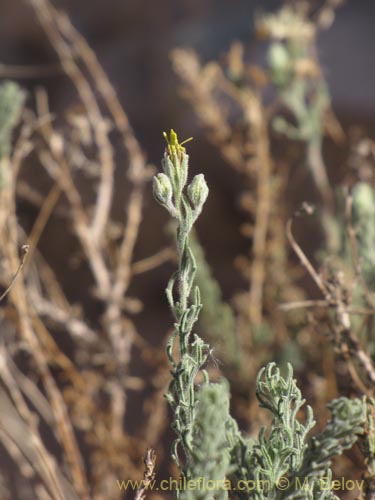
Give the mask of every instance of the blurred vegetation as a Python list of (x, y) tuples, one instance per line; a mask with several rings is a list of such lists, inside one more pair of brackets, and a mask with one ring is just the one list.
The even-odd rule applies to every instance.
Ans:
[[(286, 1), (278, 10), (253, 16), (255, 38), (247, 44), (235, 41), (219, 60), (204, 61), (194, 49), (169, 46), (171, 68), (177, 74), (175, 93), (186, 99), (181, 112), (189, 128), (194, 113), (198, 129), (194, 143), (187, 145), (168, 135), (162, 175), (147, 159), (151, 146), (134, 132), (130, 119), (93, 50), (64, 13), (47, 0), (29, 0), (29, 4), (55, 57), (73, 106), (60, 111), (44, 86), (23, 85), (20, 78), (34, 69), (9, 66), (15, 80), (0, 81), (0, 249), (1, 320), (0, 367), (0, 496), (1, 500), (162, 498), (148, 486), (171, 476), (190, 479), (271, 481), (267, 491), (258, 485), (251, 493), (200, 490), (163, 493), (165, 498), (333, 499), (375, 498), (374, 396), (375, 378), (375, 142), (364, 129), (340, 122), (333, 111), (330, 90), (319, 60), (318, 37), (334, 23), (341, 1)], [(322, 490), (321, 478), (364, 480), (360, 489)], [(151, 201), (151, 180), (154, 176), (154, 195), (179, 225), (176, 241), (171, 244), (171, 228)], [(121, 490), (117, 481), (144, 477), (143, 487)], [(198, 224), (192, 229), (209, 191), (201, 173), (189, 176), (189, 170), (204, 172), (211, 193)], [(309, 478), (310, 489), (296, 492), (292, 487), (297, 479)], [(219, 199), (215, 179), (229, 185), (225, 199)], [(212, 225), (219, 229), (221, 241), (207, 245)], [(170, 311), (163, 291), (171, 271), (177, 269), (167, 288)], [(238, 233), (238, 245), (229, 246), (229, 235)], [(265, 56), (256, 62), (253, 43)], [(277, 485), (287, 478), (290, 487), (282, 491)], [(49, 78), (48, 70), (38, 67), (40, 78)], [(202, 153), (204, 140), (210, 144), (210, 155)], [(218, 172), (211, 178), (211, 162)]]

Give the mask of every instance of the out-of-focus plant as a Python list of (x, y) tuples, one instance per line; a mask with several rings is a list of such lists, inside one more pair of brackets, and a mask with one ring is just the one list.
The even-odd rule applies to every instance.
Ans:
[[(49, 498), (58, 499), (119, 498), (123, 495), (116, 483), (124, 469), (133, 476), (142, 469), (142, 453), (158, 439), (165, 424), (162, 417), (166, 405), (160, 403), (156, 412), (154, 399), (162, 401), (163, 377), (156, 377), (146, 402), (149, 406), (139, 427), (131, 438), (124, 423), (133, 410), (127, 399), (130, 392), (141, 391), (148, 385), (127, 366), (136, 349), (140, 358), (149, 356), (153, 370), (162, 374), (168, 363), (158, 364), (156, 352), (145, 339), (135, 348), (136, 329), (132, 318), (141, 308), (141, 300), (126, 296), (133, 277), (158, 265), (158, 261), (141, 259), (133, 269), (135, 246), (142, 217), (144, 188), (153, 173), (131, 128), (128, 118), (95, 54), (64, 13), (47, 0), (30, 1), (29, 3), (57, 56), (58, 74), (64, 73), (64, 87), (70, 85), (70, 102), (78, 105), (79, 112), (62, 114), (50, 108), (48, 93), (37, 86), (27, 109), (21, 114), (25, 95), (16, 83), (5, 81), (0, 84), (0, 270), (1, 300), (0, 393), (0, 444), (2, 457), (10, 466), (0, 468), (0, 498)], [(112, 134), (113, 130), (121, 140), (117, 143), (130, 161), (120, 187), (128, 193), (123, 199), (123, 216), (114, 221), (116, 161)], [(61, 252), (62, 262), (56, 266), (56, 255), (51, 248)], [(57, 227), (57, 232), (44, 238), (46, 232)], [(19, 135), (11, 136), (19, 122)], [(13, 469), (16, 479), (8, 472)]]
[(334, 369), (337, 387), (340, 394), (362, 398), (366, 415), (366, 423), (361, 441), (361, 446), (366, 466), (364, 493), (365, 498), (370, 498), (374, 491), (374, 427), (373, 423), (374, 403), (375, 364), (374, 360), (373, 321), (375, 310), (373, 279), (373, 252), (374, 200), (374, 191), (370, 184), (359, 180), (346, 196), (342, 196), (339, 205), (339, 216), (333, 228), (340, 236), (339, 240), (341, 244), (336, 248), (336, 252), (327, 251), (320, 272), (316, 270), (294, 238), (292, 231), (292, 223), (295, 216), (312, 213), (311, 207), (306, 205), (289, 220), (287, 227), (289, 240), (301, 262), (315, 282), (322, 295), (322, 299), (301, 302), (300, 306), (313, 307), (321, 309), (321, 323), (325, 328), (334, 347)]
[(257, 28), (260, 34), (270, 40), (268, 52), (268, 62), (271, 81), (275, 86), (280, 103), (285, 110), (290, 113), (293, 123), (279, 114), (273, 118), (272, 123), (276, 130), (286, 135), (291, 139), (305, 142), (307, 149), (306, 157), (313, 179), (325, 202), (329, 204), (333, 201), (325, 165), (322, 156), (322, 144), (325, 125), (330, 109), (330, 98), (326, 83), (319, 66), (317, 59), (315, 46), (316, 42), (317, 26), (307, 18), (306, 13), (300, 9), (286, 5), (279, 12), (266, 15), (258, 19)]
[(11, 135), (14, 128), (19, 121), (25, 98), (25, 94), (16, 82), (6, 81), (0, 85), (0, 118), (1, 116), (0, 125), (0, 157), (9, 156), (11, 148)]
[[(205, 257), (203, 248), (200, 244), (197, 236), (193, 233), (190, 240), (190, 244), (197, 263), (197, 268), (195, 280), (200, 289), (202, 300), (205, 305), (200, 314), (198, 323), (198, 327), (203, 336), (213, 345), (218, 347), (218, 351), (221, 361), (229, 367), (235, 370), (241, 363), (241, 354), (238, 341), (235, 335), (235, 317), (233, 309), (229, 304), (223, 301), (222, 294), (220, 286), (214, 277), (211, 269)], [(212, 363), (217, 363), (212, 352)]]
[[(375, 189), (369, 182), (359, 181), (353, 187), (351, 191), (351, 200), (347, 210), (351, 209), (351, 213), (349, 213), (351, 226), (349, 236), (347, 233), (344, 244), (346, 257), (351, 261), (352, 267), (359, 264), (360, 268), (355, 270), (362, 275), (366, 285), (373, 295), (375, 292), (375, 254), (374, 250), (375, 246)], [(352, 252), (350, 249), (350, 244), (355, 245), (356, 251), (352, 246)], [(356, 263), (353, 259), (358, 259)], [(355, 255), (352, 254), (354, 249)]]
[[(197, 481), (196, 486), (192, 491), (186, 490), (180, 495), (183, 500), (206, 500), (212, 493), (207, 485), (208, 480), (211, 484), (222, 485), (223, 489), (217, 488), (214, 494), (215, 500), (224, 500), (228, 498), (228, 492), (224, 489), (226, 477), (230, 469), (230, 460), (231, 440), (227, 437), (228, 427), (232, 423), (229, 413), (229, 384), (223, 379), (220, 383), (204, 384), (197, 393), (197, 407), (195, 416), (193, 436), (193, 445), (191, 449), (191, 477)], [(200, 487), (199, 478), (202, 478)]]
[[(375, 489), (374, 403), (374, 300), (375, 193), (367, 168), (355, 178), (337, 221), (333, 219), (332, 195), (323, 158), (323, 139), (326, 132), (336, 139), (343, 137), (330, 109), (330, 97), (316, 53), (317, 23), (310, 20), (306, 1), (257, 18), (257, 33), (269, 42), (266, 68), (249, 64), (244, 46), (234, 42), (223, 65), (213, 62), (202, 66), (193, 52), (176, 50), (172, 60), (183, 81), (183, 90), (192, 103), (211, 141), (245, 182), (240, 204), (248, 219), (240, 231), (251, 243), (249, 254), (236, 260), (248, 287), (226, 305), (192, 230), (209, 192), (202, 173), (188, 183), (188, 155), (173, 130), (168, 137), (162, 172), (154, 178), (154, 195), (177, 223), (178, 268), (167, 287), (167, 298), (174, 317), (174, 331), (166, 347), (172, 376), (167, 395), (176, 435), (171, 454), (184, 479), (206, 478), (206, 487), (177, 491), (182, 500), (231, 498), (269, 500), (297, 499), (310, 500), (335, 498), (330, 487), (332, 459), (359, 442), (367, 469), (365, 494), (369, 500)], [(147, 389), (145, 381), (132, 374), (131, 358), (139, 351), (139, 360), (159, 364), (160, 352), (137, 333), (131, 317), (142, 305), (127, 293), (134, 276), (168, 259), (159, 254), (137, 262), (132, 262), (141, 219), (144, 185), (152, 174), (120, 103), (93, 52), (65, 16), (46, 0), (30, 1), (84, 107), (81, 114), (67, 115), (63, 124), (50, 113), (47, 95), (42, 89), (36, 92), (37, 113), (25, 114), (20, 143), (12, 149), (12, 132), (19, 121), (25, 95), (14, 82), (0, 85), (0, 196), (1, 285), (6, 287), (19, 265), (19, 247), (30, 237), (31, 259), (1, 312), (2, 328), (12, 334), (4, 336), (0, 351), (1, 446), (23, 474), (17, 494), (30, 487), (37, 498), (120, 498), (115, 479), (125, 469), (132, 477), (138, 472), (141, 450), (157, 443), (167, 420), (161, 396), (169, 369), (162, 361), (152, 375), (153, 401), (147, 400), (145, 421), (131, 437), (123, 426), (132, 409), (127, 392)], [(288, 222), (288, 237), (321, 293), (321, 300), (303, 301), (305, 294), (298, 281), (302, 274), (290, 264), (284, 227), (291, 208), (286, 194), (291, 171), (287, 156), (277, 155), (277, 141), (282, 135), (284, 145), (305, 144), (307, 162), (321, 199), (320, 214), (328, 214), (341, 242), (332, 253), (327, 221), (323, 219), (329, 255), (317, 272), (294, 239)], [(77, 308), (37, 246), (43, 230), (55, 210), (70, 220), (72, 235), (94, 291)], [(289, 368), (285, 378), (272, 362), (260, 370), (256, 384), (256, 402), (251, 385), (258, 370), (272, 355), (282, 362), (295, 357), (294, 367), (299, 368), (315, 349), (319, 352), (319, 367), (325, 374), (335, 371), (338, 393), (346, 395), (329, 403), (332, 419), (314, 438), (309, 435), (314, 423), (311, 409), (304, 410), (304, 401)], [(115, 128), (131, 161), (127, 175), (126, 220), (114, 222), (111, 212), (114, 192), (115, 158), (111, 127)], [(301, 332), (301, 314), (285, 315), (278, 306), (281, 301), (292, 309), (294, 300), (298, 308), (316, 306), (325, 311), (322, 326), (334, 348), (332, 360), (320, 355), (320, 345), (329, 352), (329, 344), (319, 330)], [(35, 192), (18, 177), (22, 161), (33, 150), (52, 183), (47, 197)], [(242, 417), (238, 424), (229, 414), (230, 390), (225, 380), (213, 384), (205, 370), (213, 352), (221, 349), (234, 394), (246, 402), (235, 409)], [(19, 222), (16, 204), (21, 196), (38, 208), (39, 214), (30, 233)], [(42, 425), (61, 454), (55, 462), (39, 433)], [(269, 423), (257, 434), (258, 403), (268, 410)], [(313, 385), (311, 365), (306, 363), (305, 378), (322, 408), (325, 401)], [(83, 177), (96, 203), (89, 206), (79, 187)], [(155, 455), (148, 451), (147, 481), (154, 479)], [(253, 489), (227, 491), (228, 480), (234, 488), (241, 479)], [(244, 437), (238, 425), (253, 428), (252, 438)], [(58, 344), (66, 334), (73, 355)], [(222, 481), (222, 486), (212, 493), (207, 481)], [(85, 315), (90, 308), (96, 312), (92, 324)], [(305, 488), (296, 491), (297, 477)], [(331, 382), (320, 377), (325, 388)], [(267, 95), (276, 97), (269, 105)], [(193, 332), (199, 326), (201, 337)]]
[[(169, 304), (175, 319), (174, 330), (167, 344), (167, 354), (172, 367), (172, 381), (166, 396), (173, 412), (173, 428), (177, 436), (172, 447), (172, 455), (186, 484), (195, 484), (195, 488), (180, 488), (176, 496), (184, 499), (203, 498), (228, 499), (228, 489), (234, 486), (233, 498), (275, 499), (292, 498), (335, 498), (330, 488), (322, 487), (322, 481), (330, 479), (332, 474), (330, 469), (332, 458), (352, 446), (364, 431), (365, 417), (365, 404), (359, 399), (353, 400), (342, 398), (331, 402), (332, 421), (328, 423), (324, 431), (309, 440), (308, 435), (314, 424), (312, 409), (308, 406), (305, 425), (299, 421), (298, 414), (305, 403), (293, 377), (293, 370), (289, 364), (287, 377), (283, 378), (273, 362), (259, 371), (256, 386), (256, 394), (261, 406), (271, 412), (272, 420), (268, 430), (263, 426), (257, 441), (242, 438), (235, 421), (229, 416), (229, 392), (226, 382), (211, 384), (203, 368), (209, 347), (200, 337), (192, 332), (202, 306), (199, 290), (194, 284), (196, 262), (190, 246), (189, 234), (208, 195), (208, 189), (203, 175), (196, 175), (187, 188), (188, 197), (184, 192), (187, 182), (189, 158), (173, 129), (167, 137), (167, 148), (162, 162), (163, 172), (154, 177), (153, 189), (155, 198), (178, 221), (177, 236), (177, 246), (179, 254), (179, 268), (170, 281), (166, 291)], [(305, 489), (298, 489), (295, 484), (297, 480), (303, 482)], [(251, 484), (252, 488), (240, 490), (239, 486)], [(174, 350), (174, 342), (178, 339), (178, 355)], [(215, 485), (210, 492), (207, 484)], [(200, 385), (196, 382), (201, 374)], [(287, 480), (288, 488), (282, 486)]]
[[(299, 114), (298, 139), (307, 143), (317, 157), (321, 152), (323, 118), (329, 114), (329, 101), (323, 99), (324, 80), (314, 55), (315, 25), (306, 19), (306, 15), (289, 6), (274, 14), (260, 17), (256, 22), (259, 35), (268, 37), (270, 54), (267, 67), (262, 68), (248, 61), (246, 47), (235, 41), (226, 55), (225, 65), (213, 60), (203, 66), (192, 50), (177, 49), (171, 54), (174, 67), (182, 81), (181, 92), (192, 105), (209, 139), (220, 152), (227, 163), (240, 174), (244, 187), (240, 197), (240, 205), (246, 215), (246, 221), (240, 228), (242, 235), (249, 239), (249, 253), (236, 258), (235, 262), (249, 288), (236, 293), (231, 301), (235, 315), (236, 334), (242, 355), (237, 371), (237, 381), (253, 380), (260, 365), (268, 360), (269, 352), (277, 352), (281, 362), (296, 358), (303, 363), (303, 350), (296, 336), (302, 317), (297, 311), (294, 315), (283, 315), (277, 307), (280, 302), (301, 301), (305, 294), (297, 282), (297, 273), (289, 266), (285, 232), (285, 224), (289, 207), (284, 203), (291, 171), (286, 160), (278, 160), (273, 152), (272, 124), (279, 119), (286, 123), (281, 110), (291, 112), (284, 100), (295, 94), (293, 104)], [(270, 104), (267, 89), (274, 88), (275, 99)], [(314, 102), (319, 94), (319, 106)], [(302, 47), (298, 38), (303, 38)]]

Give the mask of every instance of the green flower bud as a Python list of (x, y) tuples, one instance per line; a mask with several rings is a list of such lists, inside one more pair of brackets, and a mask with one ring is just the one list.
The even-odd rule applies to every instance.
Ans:
[(203, 174), (200, 174), (195, 176), (190, 184), (187, 189), (188, 195), (194, 209), (194, 214), (196, 218), (201, 211), (204, 204), (207, 198), (209, 190)]
[(169, 209), (173, 206), (172, 201), (173, 192), (171, 183), (168, 177), (164, 173), (160, 173), (153, 177), (153, 193), (156, 200), (162, 205)]
[(286, 84), (290, 77), (291, 67), (291, 63), (290, 56), (287, 49), (284, 44), (278, 43), (273, 43), (270, 48), (268, 54), (268, 63), (270, 67), (273, 81), (278, 85), (282, 85)]
[(176, 170), (174, 165), (169, 155), (166, 153), (164, 157), (161, 162), (163, 170), (166, 176), (173, 181), (176, 177)]
[(353, 190), (353, 209), (355, 213), (358, 217), (367, 217), (375, 215), (375, 193), (373, 189), (370, 184), (364, 182), (360, 182), (356, 184)]

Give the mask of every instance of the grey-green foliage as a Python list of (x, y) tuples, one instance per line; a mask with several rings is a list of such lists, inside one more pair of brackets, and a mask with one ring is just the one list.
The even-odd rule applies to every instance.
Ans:
[[(272, 40), (267, 56), (271, 79), (277, 89), (280, 99), (292, 113), (296, 121), (294, 126), (279, 115), (274, 121), (274, 126), (279, 130), (285, 133), (293, 139), (307, 141), (318, 141), (321, 137), (324, 124), (323, 116), (330, 103), (329, 93), (323, 76), (320, 74), (312, 55), (314, 50), (315, 36), (315, 27), (298, 11), (289, 6), (283, 6), (278, 13), (265, 16), (263, 21)], [(283, 37), (280, 36), (280, 29), (283, 29)]]
[(235, 319), (233, 311), (229, 304), (223, 301), (220, 286), (214, 277), (205, 257), (204, 252), (195, 234), (192, 234), (190, 241), (191, 248), (196, 260), (197, 266), (195, 281), (200, 288), (202, 300), (204, 304), (199, 319), (198, 325), (204, 337), (210, 341), (214, 346), (219, 346), (220, 354), (224, 362), (230, 366), (237, 367), (240, 362), (240, 355), (238, 343), (234, 334), (235, 330)]
[(365, 458), (365, 462), (368, 470), (370, 472), (371, 476), (375, 476), (375, 400), (372, 398), (368, 398), (367, 402), (366, 411), (366, 422), (365, 433), (364, 438), (361, 443), (361, 450)]
[(311, 407), (307, 406), (307, 415), (306, 424), (301, 424), (297, 418), (297, 414), (305, 402), (293, 378), (293, 370), (289, 363), (288, 368), (288, 373), (285, 379), (280, 375), (280, 371), (272, 363), (260, 370), (257, 379), (257, 388), (256, 393), (261, 407), (268, 409), (274, 417), (268, 436), (264, 427), (259, 436), (259, 444), (253, 448), (254, 466), (259, 464), (261, 468), (260, 476), (274, 483), (283, 475), (298, 470), (302, 463), (304, 452), (307, 446), (306, 441), (307, 434), (315, 424)]
[[(236, 498), (242, 499), (271, 500), (297, 499), (304, 500), (333, 499), (335, 497), (330, 488), (326, 488), (332, 474), (330, 467), (333, 457), (341, 454), (346, 449), (351, 448), (363, 431), (365, 422), (365, 405), (360, 399), (353, 400), (342, 398), (333, 401), (329, 406), (332, 413), (332, 419), (323, 431), (309, 440), (308, 434), (314, 424), (311, 408), (307, 407), (307, 416), (304, 424), (300, 422), (298, 416), (304, 401), (293, 377), (292, 369), (289, 364), (287, 378), (282, 377), (279, 370), (272, 362), (260, 371), (257, 382), (257, 396), (261, 405), (272, 413), (272, 422), (268, 428), (264, 427), (260, 432), (257, 442), (246, 440), (234, 432), (231, 449), (232, 483), (236, 484), (240, 480), (247, 481), (251, 487), (250, 491), (236, 492)], [(285, 486), (285, 477), (290, 487), (285, 489), (280, 486)]]
[[(179, 256), (179, 267), (168, 283), (167, 296), (175, 321), (175, 330), (167, 343), (167, 354), (172, 366), (172, 379), (166, 396), (173, 411), (173, 427), (177, 436), (172, 446), (172, 456), (180, 470), (182, 478), (195, 481), (196, 489), (178, 490), (176, 496), (185, 500), (204, 499), (224, 500), (228, 497), (225, 479), (231, 484), (230, 498), (262, 500), (331, 500), (335, 498), (330, 488), (322, 487), (320, 479), (331, 480), (331, 459), (352, 446), (363, 431), (367, 419), (364, 401), (341, 398), (333, 401), (329, 406), (332, 413), (332, 419), (321, 433), (309, 440), (308, 434), (314, 424), (312, 409), (307, 406), (305, 424), (300, 421), (300, 412), (305, 402), (294, 380), (292, 367), (288, 364), (288, 373), (284, 379), (274, 362), (259, 371), (256, 388), (256, 394), (261, 406), (271, 412), (272, 420), (268, 428), (264, 427), (260, 432), (257, 440), (247, 439), (242, 436), (235, 421), (229, 416), (229, 391), (226, 383), (215, 384), (209, 383), (207, 374), (203, 369), (210, 347), (193, 330), (201, 308), (199, 288), (194, 283), (196, 264), (189, 238), (194, 223), (201, 211), (208, 194), (208, 188), (202, 175), (195, 176), (186, 189), (188, 173), (188, 157), (183, 146), (178, 142), (177, 135), (171, 130), (165, 155), (162, 161), (163, 172), (154, 178), (154, 196), (177, 221), (177, 245)], [(216, 481), (217, 489), (204, 490), (208, 480)], [(283, 490), (280, 486), (286, 477), (291, 486)], [(303, 484), (304, 488), (295, 488), (297, 479)], [(197, 375), (201, 377), (201, 388), (197, 386)], [(247, 488), (237, 488), (242, 480)], [(174, 345), (177, 339), (178, 350)], [(204, 478), (206, 482), (198, 483)]]
[(280, 115), (276, 116), (273, 121), (274, 128), (292, 139), (301, 141), (306, 144), (306, 154), (307, 162), (316, 185), (327, 203), (330, 199), (328, 178), (322, 156), (322, 145), (325, 122), (325, 117), (330, 106), (330, 98), (326, 82), (318, 66), (314, 55), (315, 51), (316, 28), (305, 16), (300, 10), (288, 5), (282, 7), (277, 13), (264, 16), (263, 24), (272, 41), (269, 48), (268, 61), (271, 79), (276, 89), (279, 100), (293, 117), (293, 122)]
[(364, 279), (371, 291), (375, 292), (375, 201), (375, 190), (368, 182), (358, 182), (354, 187), (352, 191), (353, 200), (352, 211), (352, 224), (355, 232), (355, 236), (357, 244), (357, 251)]
[[(173, 445), (172, 456), (184, 477), (191, 478), (194, 469), (193, 452), (194, 429), (197, 407), (197, 403), (195, 382), (198, 374), (206, 361), (209, 347), (200, 337), (192, 332), (201, 308), (199, 288), (194, 283), (196, 264), (189, 242), (189, 235), (208, 195), (208, 188), (202, 174), (195, 176), (187, 187), (189, 158), (183, 146), (178, 141), (176, 133), (172, 130), (167, 141), (168, 145), (162, 162), (163, 172), (154, 177), (153, 189), (156, 200), (166, 208), (171, 216), (177, 219), (177, 246), (179, 257), (179, 267), (170, 280), (166, 291), (169, 304), (175, 320), (175, 330), (167, 343), (167, 354), (172, 367), (172, 379), (166, 396), (173, 410), (174, 420), (172, 425), (177, 437)], [(178, 355), (174, 351), (174, 344), (178, 338)], [(207, 383), (207, 375), (203, 370), (202, 375)]]
[(339, 455), (346, 449), (351, 448), (357, 439), (357, 436), (363, 432), (363, 427), (365, 420), (365, 406), (362, 400), (358, 399), (351, 399), (342, 397), (332, 401), (327, 407), (331, 410), (332, 418), (323, 431), (312, 438), (311, 444), (304, 458), (304, 463), (302, 469), (307, 475), (320, 476), (331, 464), (332, 459), (335, 455)]
[[(293, 139), (314, 143), (317, 145), (321, 143), (324, 124), (323, 117), (330, 103), (329, 94), (324, 80), (317, 81), (305, 78), (299, 78), (295, 76), (292, 69), (298, 60), (306, 56), (302, 46), (298, 52), (290, 47), (290, 45), (276, 42), (271, 45), (269, 55), (269, 62), (274, 83), (277, 85), (280, 97), (285, 106), (291, 111), (297, 123), (293, 125), (280, 116), (275, 118), (273, 124), (277, 130), (284, 133)], [(290, 68), (286, 74), (282, 72), (276, 62), (283, 53), (283, 57), (288, 61), (288, 68)], [(315, 92), (315, 99), (313, 105), (310, 104), (307, 97), (310, 92)]]
[[(307, 479), (308, 486), (317, 488), (322, 478), (329, 478), (331, 474), (330, 469), (333, 457), (342, 454), (344, 450), (351, 448), (357, 440), (359, 435), (363, 433), (366, 419), (366, 405), (361, 399), (350, 399), (342, 397), (338, 399), (333, 400), (328, 406), (332, 414), (332, 418), (327, 424), (324, 430), (312, 438), (304, 457), (303, 462), (298, 472), (298, 478)], [(309, 498), (304, 491), (293, 488), (290, 493), (281, 497), (295, 500)]]
[(4, 81), (0, 86), (0, 159), (9, 155), (11, 147), (11, 135), (14, 128), (18, 123), (23, 106), (25, 97), (25, 94), (17, 84), (11, 81)]
[[(350, 291), (351, 302), (353, 306), (362, 307), (371, 307), (365, 298), (362, 280), (355, 279), (354, 274), (360, 270), (355, 268), (359, 262), (361, 275), (370, 295), (375, 299), (375, 189), (369, 182), (359, 181), (352, 187), (352, 210), (350, 214), (346, 214), (347, 209), (345, 201), (346, 196), (341, 190), (337, 190), (336, 195), (338, 217), (328, 219), (331, 237), (328, 248), (328, 252), (321, 252), (323, 257), (330, 256), (328, 261), (333, 269), (344, 271), (346, 285)], [(368, 334), (369, 342), (366, 349), (374, 355), (375, 349), (373, 337), (375, 331), (374, 326), (368, 323)], [(361, 327), (363, 317), (358, 316), (352, 316), (352, 326), (355, 330)], [(348, 226), (347, 215), (350, 215), (350, 224), (353, 232), (354, 250), (348, 234)], [(355, 254), (353, 257), (353, 249)]]
[[(268, 409), (273, 417), (270, 429), (263, 427), (256, 443), (243, 443), (242, 448), (245, 453), (242, 462), (241, 470), (235, 473), (236, 479), (250, 480), (255, 484), (251, 494), (253, 499), (274, 498), (278, 491), (278, 484), (283, 476), (298, 471), (301, 466), (307, 445), (307, 435), (314, 424), (311, 407), (307, 407), (307, 416), (306, 423), (302, 424), (297, 418), (297, 414), (305, 402), (302, 398), (300, 391), (296, 386), (291, 365), (288, 365), (288, 373), (286, 378), (282, 377), (279, 370), (274, 363), (270, 363), (258, 373), (256, 394), (261, 407)], [(247, 498), (245, 495), (239, 498)]]
[(350, 215), (350, 223), (354, 232), (354, 237), (356, 245), (356, 251), (364, 279), (370, 290), (375, 291), (375, 255), (374, 251), (375, 245), (375, 189), (369, 182), (363, 181), (358, 181), (353, 187), (351, 192), (352, 198), (352, 209), (350, 214), (346, 214), (347, 207), (345, 205), (346, 194), (340, 188), (336, 192), (336, 199), (338, 216), (331, 220), (331, 231), (334, 236), (331, 241), (331, 245), (328, 250), (332, 253), (336, 255), (353, 269), (354, 265), (351, 246), (347, 232), (347, 215)]
[(219, 384), (204, 384), (197, 394), (197, 408), (194, 429), (194, 446), (192, 450), (192, 459), (191, 476), (196, 479), (201, 478), (210, 479), (219, 488), (213, 493), (207, 486), (207, 481), (200, 487), (192, 491), (185, 490), (181, 496), (182, 500), (205, 500), (212, 498), (219, 500), (224, 500), (228, 498), (228, 493), (223, 482), (223, 490), (219, 486), (228, 473), (230, 460), (230, 444), (227, 438), (227, 429), (229, 418), (229, 384), (223, 379)]

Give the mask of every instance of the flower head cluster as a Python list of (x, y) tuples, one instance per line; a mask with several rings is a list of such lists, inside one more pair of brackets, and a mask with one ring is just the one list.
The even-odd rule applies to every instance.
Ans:
[(160, 204), (166, 208), (172, 217), (181, 220), (181, 210), (182, 206), (184, 210), (184, 215), (189, 221), (189, 226), (191, 226), (200, 214), (208, 195), (208, 188), (203, 174), (196, 175), (188, 186), (187, 191), (188, 197), (191, 203), (191, 207), (183, 192), (187, 182), (188, 172), (188, 164), (189, 158), (183, 145), (192, 139), (191, 138), (179, 143), (177, 133), (171, 128), (169, 136), (164, 132), (164, 136), (167, 142), (167, 145), (162, 163), (163, 172), (156, 175), (153, 181), (153, 190), (155, 198)]

